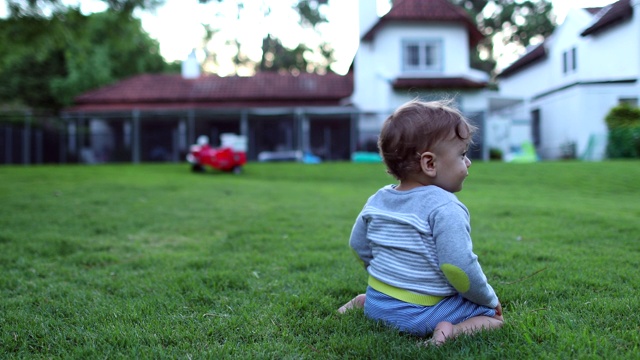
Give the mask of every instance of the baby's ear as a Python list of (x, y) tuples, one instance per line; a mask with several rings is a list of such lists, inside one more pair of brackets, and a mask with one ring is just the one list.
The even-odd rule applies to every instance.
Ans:
[(425, 152), (421, 154), (420, 160), (420, 164), (422, 172), (426, 175), (431, 177), (435, 177), (436, 173), (436, 167), (435, 163), (436, 159), (436, 155), (434, 153), (430, 152)]

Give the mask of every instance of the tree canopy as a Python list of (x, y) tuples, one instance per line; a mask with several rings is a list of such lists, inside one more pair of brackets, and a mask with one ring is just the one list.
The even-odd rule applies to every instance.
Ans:
[(140, 21), (125, 13), (113, 11), (84, 15), (77, 8), (69, 8), (62, 12), (56, 12), (50, 17), (23, 15), (0, 20), (0, 103), (15, 103), (34, 108), (43, 108), (57, 110), (71, 103), (74, 97), (83, 92), (135, 74), (146, 72), (161, 72), (168, 68), (159, 51), (159, 44), (142, 29)]
[[(331, 64), (334, 60), (333, 49), (325, 40), (315, 43), (309, 41), (291, 46), (285, 46), (280, 38), (271, 33), (267, 33), (262, 39), (261, 54), (261, 59), (252, 59), (243, 48), (242, 44), (236, 39), (228, 39), (225, 45), (234, 48), (234, 54), (233, 61), (237, 69), (244, 69), (250, 72), (267, 71), (296, 73), (303, 72), (314, 72), (323, 73), (329, 70)], [(318, 34), (317, 26), (327, 22), (321, 10), (328, 0), (297, 0), (292, 7), (298, 15), (299, 31), (311, 30)], [(200, 3), (216, 2), (221, 3), (235, 3), (238, 10), (236, 14), (237, 20), (241, 20), (244, 12), (250, 9), (262, 11), (264, 19), (271, 16), (273, 10), (268, 1), (242, 0), (199, 0)], [(207, 58), (205, 62), (205, 71), (208, 66), (218, 68), (220, 58), (217, 53), (215, 47), (211, 45), (212, 39), (217, 36), (222, 36), (224, 29), (216, 28), (212, 25), (205, 25), (207, 34), (204, 39), (204, 47), (207, 52)], [(234, 14), (220, 13), (215, 16), (230, 17)]]
[[(9, 12), (13, 17), (26, 16), (43, 16), (46, 9), (56, 12), (64, 11), (65, 7), (60, 0), (7, 0)], [(110, 10), (123, 13), (132, 14), (135, 9), (139, 8), (145, 10), (152, 10), (165, 3), (165, 0), (99, 0), (107, 4), (107, 5)]]
[(485, 39), (479, 44), (477, 50), (472, 59), (472, 66), (488, 72), (493, 72), (495, 68), (497, 55), (494, 51), (495, 40), (505, 45), (510, 44), (525, 48), (532, 45), (532, 41), (541, 41), (552, 33), (555, 27), (555, 21), (550, 0), (526, 0), (522, 1), (510, 0), (449, 0), (453, 3), (465, 9), (475, 21), (480, 31), (485, 35)]

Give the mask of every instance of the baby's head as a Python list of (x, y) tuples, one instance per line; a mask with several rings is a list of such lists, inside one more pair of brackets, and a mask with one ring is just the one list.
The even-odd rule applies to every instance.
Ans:
[(386, 119), (383, 125), (378, 142), (380, 154), (386, 165), (389, 173), (399, 180), (403, 180), (416, 173), (421, 172), (420, 161), (421, 154), (427, 151), (432, 151), (442, 141), (458, 139), (470, 143), (476, 128), (464, 117), (460, 111), (450, 105), (451, 100), (426, 102), (417, 100), (413, 100), (398, 108), (395, 112)]

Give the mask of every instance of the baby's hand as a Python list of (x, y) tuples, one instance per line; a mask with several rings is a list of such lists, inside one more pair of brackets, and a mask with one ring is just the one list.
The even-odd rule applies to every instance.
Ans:
[(504, 321), (503, 314), (502, 306), (501, 306), (500, 302), (499, 302), (495, 309), (496, 313), (494, 317), (496, 319), (501, 320), (499, 321)]

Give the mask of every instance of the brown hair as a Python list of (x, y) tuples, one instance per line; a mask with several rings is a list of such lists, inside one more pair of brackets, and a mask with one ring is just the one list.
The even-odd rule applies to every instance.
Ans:
[(432, 149), (440, 141), (452, 138), (451, 134), (454, 133), (457, 138), (470, 141), (476, 129), (462, 114), (459, 110), (451, 106), (452, 100), (431, 101), (427, 102), (416, 100), (412, 100), (401, 106), (385, 120), (378, 141), (378, 148), (389, 173), (399, 180), (404, 180), (410, 175), (420, 171), (419, 159), (421, 154)]

